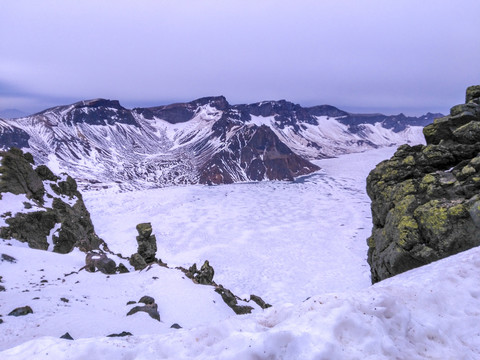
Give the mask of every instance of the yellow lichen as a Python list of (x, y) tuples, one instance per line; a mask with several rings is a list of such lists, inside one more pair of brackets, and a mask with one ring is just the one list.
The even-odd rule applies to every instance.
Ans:
[(411, 155), (408, 156), (404, 159), (402, 163), (405, 165), (415, 165), (415, 161), (413, 156)]
[(450, 207), (447, 212), (448, 212), (448, 215), (458, 217), (462, 217), (468, 215), (468, 214), (467, 210), (463, 204), (457, 204), (457, 205)]
[(436, 177), (431, 174), (426, 174), (422, 179), (422, 185), (423, 183), (426, 184), (430, 184), (436, 182)]
[(467, 176), (471, 175), (475, 173), (476, 173), (476, 169), (469, 165), (466, 165), (466, 166), (462, 168), (461, 174)]
[(447, 230), (446, 224), (447, 216), (447, 209), (437, 200), (433, 200), (429, 202), (416, 209), (414, 214), (417, 219), (422, 226), (423, 227), (429, 230), (433, 233), (439, 235), (443, 233)]

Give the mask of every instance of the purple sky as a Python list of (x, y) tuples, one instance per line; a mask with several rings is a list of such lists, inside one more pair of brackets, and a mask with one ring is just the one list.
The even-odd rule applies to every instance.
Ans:
[(34, 0), (3, 0), (0, 4), (0, 109), (16, 108), (26, 112), (38, 111), (51, 106), (99, 97), (117, 99), (126, 107), (159, 105), (213, 95), (224, 95), (231, 104), (284, 99), (306, 106), (330, 104), (348, 111), (418, 115), (429, 111), (446, 113), (452, 105), (464, 102), (464, 91), (468, 85), (480, 84), (480, 0), (295, 0), (157, 0), (145, 1), (103, 0), (42, 1)]

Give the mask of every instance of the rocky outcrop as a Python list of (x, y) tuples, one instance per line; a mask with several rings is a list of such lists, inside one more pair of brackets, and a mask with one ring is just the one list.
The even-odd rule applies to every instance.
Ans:
[(467, 88), (466, 103), (452, 107), (449, 116), (439, 118), (423, 129), (427, 145), (410, 146), (406, 145), (400, 146), (392, 158), (379, 164), (369, 175), (367, 181), (367, 191), (372, 201), (371, 205), (373, 225), (372, 235), (368, 240), (368, 258), (373, 283), (405, 271), (471, 248), (480, 244), (480, 85)]
[[(76, 180), (65, 174), (58, 176), (54, 175), (50, 169), (43, 164), (35, 168), (33, 158), (29, 153), (23, 153), (20, 149), (13, 148), (8, 151), (0, 152), (0, 198), (9, 197), (16, 207), (13, 212), (3, 208), (0, 217), (0, 238), (7, 239), (14, 239), (27, 243), (32, 248), (47, 250), (52, 250), (59, 253), (69, 253), (75, 246), (84, 251), (89, 251), (98, 248), (102, 241), (95, 233), (93, 225), (80, 193), (77, 189)], [(12, 194), (18, 196), (12, 198)]]
[(137, 253), (132, 255), (129, 260), (130, 264), (137, 270), (142, 270), (150, 264), (158, 262), (161, 263), (161, 259), (157, 260), (155, 256), (157, 251), (156, 238), (152, 233), (152, 227), (151, 223), (141, 223), (136, 226), (139, 235), (136, 238), (138, 245), (137, 249)]

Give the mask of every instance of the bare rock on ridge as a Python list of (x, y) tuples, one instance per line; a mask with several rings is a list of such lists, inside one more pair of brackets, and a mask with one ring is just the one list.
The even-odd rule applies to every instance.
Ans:
[(88, 251), (98, 248), (102, 241), (96, 234), (88, 212), (83, 201), (82, 195), (78, 192), (76, 181), (68, 175), (56, 176), (46, 165), (41, 165), (34, 169), (33, 157), (28, 153), (24, 153), (19, 149), (13, 148), (7, 151), (0, 152), (0, 200), (8, 193), (16, 195), (24, 195), (28, 201), (23, 200), (23, 210), (15, 213), (8, 211), (0, 215), (8, 226), (0, 227), (0, 238), (9, 239), (13, 238), (22, 242), (26, 242), (32, 248), (47, 250), (50, 246), (49, 241), (53, 243), (53, 252), (68, 253), (76, 246), (83, 251)]

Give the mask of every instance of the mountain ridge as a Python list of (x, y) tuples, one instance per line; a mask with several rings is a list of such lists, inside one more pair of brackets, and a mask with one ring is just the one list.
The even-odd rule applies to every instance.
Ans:
[[(53, 107), (32, 115), (16, 119), (0, 121), (0, 147), (4, 149), (14, 146), (24, 148), (33, 154), (39, 163), (54, 166), (75, 176), (81, 188), (97, 188), (101, 186), (117, 186), (123, 189), (199, 183), (209, 184), (269, 180), (287, 180), (319, 170), (312, 160), (379, 147), (418, 141), (421, 127), (431, 123), (438, 114), (427, 114), (422, 117), (390, 116), (375, 114), (351, 114), (330, 105), (304, 107), (285, 100), (260, 102), (251, 104), (230, 105), (224, 96), (210, 96), (187, 102), (144, 108), (126, 109), (118, 100), (100, 99), (84, 100), (68, 105)], [(266, 148), (269, 155), (264, 159)], [(275, 152), (275, 162), (271, 156)]]

